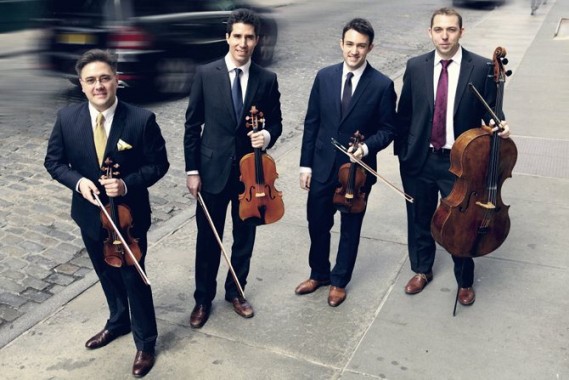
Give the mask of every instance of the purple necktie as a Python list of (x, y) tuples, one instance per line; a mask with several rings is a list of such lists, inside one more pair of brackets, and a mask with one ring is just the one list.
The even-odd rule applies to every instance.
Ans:
[(435, 149), (440, 149), (445, 145), (446, 139), (446, 120), (448, 96), (448, 74), (447, 67), (453, 60), (441, 60), (441, 71), (438, 83), (434, 108), (433, 123), (431, 137), (431, 143)]

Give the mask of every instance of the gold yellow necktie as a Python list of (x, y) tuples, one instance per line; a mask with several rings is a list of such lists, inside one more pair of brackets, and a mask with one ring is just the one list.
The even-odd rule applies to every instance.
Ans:
[(95, 144), (98, 160), (100, 165), (102, 165), (107, 141), (107, 137), (104, 126), (105, 119), (102, 113), (98, 113), (96, 120), (96, 125), (94, 133), (94, 138)]

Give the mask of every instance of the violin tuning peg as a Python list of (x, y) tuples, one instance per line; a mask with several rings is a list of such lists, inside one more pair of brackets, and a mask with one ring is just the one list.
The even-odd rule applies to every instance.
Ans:
[(507, 70), (505, 73), (506, 76), (511, 76), (512, 74), (512, 70)]
[(503, 64), (506, 65), (507, 65), (509, 61), (508, 60), (507, 58), (503, 58), (502, 61)]

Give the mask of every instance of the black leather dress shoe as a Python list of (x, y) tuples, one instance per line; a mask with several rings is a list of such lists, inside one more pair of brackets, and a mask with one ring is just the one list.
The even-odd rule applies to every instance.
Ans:
[(193, 308), (190, 318), (190, 326), (193, 328), (201, 328), (207, 321), (209, 317), (211, 309), (211, 306), (202, 304), (198, 304)]
[(100, 348), (105, 346), (120, 336), (127, 334), (129, 332), (121, 333), (114, 333), (106, 329), (104, 329), (89, 339), (85, 344), (86, 347), (90, 349), (95, 349)]
[(149, 353), (142, 351), (137, 351), (133, 365), (132, 374), (136, 377), (142, 377), (146, 375), (152, 368), (155, 362), (155, 354)]
[(251, 304), (244, 298), (242, 297), (236, 297), (231, 300), (232, 304), (236, 313), (245, 318), (250, 318), (254, 316), (254, 311)]

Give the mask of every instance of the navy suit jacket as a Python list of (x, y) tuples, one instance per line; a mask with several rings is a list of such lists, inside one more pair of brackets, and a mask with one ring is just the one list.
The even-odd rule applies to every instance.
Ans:
[[(346, 115), (341, 116), (341, 91), (343, 62), (321, 69), (317, 74), (312, 89), (309, 100), (307, 113), (305, 118), (301, 152), (300, 167), (312, 167), (312, 179), (322, 183), (330, 179), (332, 175), (337, 175), (337, 169), (341, 164), (349, 162), (349, 158), (333, 146), (330, 139), (334, 138), (347, 148), (350, 139), (356, 131), (360, 131), (369, 150), (368, 154), (363, 160), (375, 170), (377, 165), (376, 154), (389, 145), (395, 136), (395, 114), (396, 96), (393, 81), (375, 69), (368, 63), (353, 94), (349, 108)], [(368, 186), (376, 182), (376, 178), (371, 175), (367, 175)]]
[[(146, 233), (150, 226), (151, 220), (148, 188), (165, 175), (169, 167), (164, 140), (154, 114), (147, 110), (119, 101), (116, 109), (106, 147), (105, 157), (110, 157), (118, 165), (119, 177), (123, 179), (127, 187), (127, 195), (116, 198), (119, 203), (127, 204), (131, 209), (136, 234)], [(71, 216), (76, 222), (92, 239), (100, 238), (101, 225), (99, 208), (87, 201), (76, 189), (77, 182), (84, 176), (94, 182), (101, 190), (100, 198), (103, 203), (108, 202), (104, 190), (97, 181), (103, 174), (99, 166), (94, 143), (93, 132), (87, 101), (64, 108), (58, 112), (55, 124), (49, 140), (44, 165), (52, 177), (73, 191), (71, 211)], [(119, 139), (131, 145), (131, 149), (119, 151), (117, 147)]]
[(234, 112), (231, 94), (231, 84), (224, 58), (199, 67), (193, 81), (186, 113), (184, 144), (186, 171), (199, 170), (203, 191), (214, 194), (221, 192), (228, 181), (233, 163), (240, 160), (244, 155), (253, 151), (246, 126), (245, 117), (253, 106), (263, 113), (266, 120), (265, 129), (270, 133), (271, 139), (268, 149), (273, 146), (282, 132), (282, 116), (280, 106), (280, 96), (276, 74), (265, 69), (252, 62), (250, 68), (247, 88), (244, 100), (243, 115), (237, 120)]
[[(395, 153), (399, 158), (402, 170), (411, 175), (417, 174), (422, 168), (426, 160), (430, 143), (434, 105), (434, 92), (433, 81), (435, 52), (432, 51), (426, 54), (408, 60), (403, 80), (403, 86), (397, 110), (398, 128), (398, 135), (394, 145)], [(455, 139), (467, 130), (481, 126), (481, 120), (490, 121), (486, 110), (480, 101), (468, 88), (468, 84), (472, 83), (483, 96), (488, 104), (494, 108), (496, 100), (496, 84), (493, 78), (493, 67), (490, 60), (463, 49), (462, 58), (454, 106), (454, 131)]]

